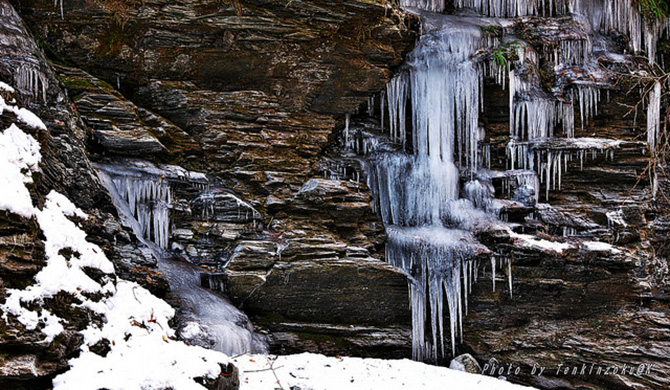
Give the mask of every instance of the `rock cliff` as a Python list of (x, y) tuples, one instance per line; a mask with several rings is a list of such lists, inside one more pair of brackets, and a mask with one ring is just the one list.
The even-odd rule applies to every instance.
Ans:
[[(86, 224), (88, 236), (107, 251), (122, 277), (137, 281), (180, 305), (155, 267), (157, 261), (120, 219), (95, 170), (118, 165), (144, 167), (149, 163), (175, 164), (205, 174), (207, 179), (163, 173), (175, 197), (170, 210), (170, 243), (174, 259), (187, 259), (203, 267), (203, 284), (226, 292), (270, 337), (274, 350), (302, 350), (382, 356), (406, 356), (410, 341), (407, 276), (379, 259), (382, 228), (369, 205), (369, 194), (364, 184), (346, 180), (323, 180), (329, 161), (324, 153), (344, 115), (386, 85), (393, 67), (399, 65), (416, 38), (417, 19), (387, 2), (265, 1), (240, 3), (236, 2), (120, 2), (120, 8), (90, 1), (63, 1), (63, 14), (51, 1), (38, 2), (14, 2), (29, 30), (8, 2), (2, 3), (0, 79), (17, 87), (17, 94), (5, 98), (17, 99), (46, 120), (48, 130), (39, 136), (45, 158), (34, 195), (39, 201), (52, 187), (66, 194), (93, 217)], [(40, 387), (64, 369), (81, 340), (59, 339), (52, 346), (38, 345), (11, 319), (3, 327), (3, 381), (12, 386)], [(6, 214), (3, 218), (3, 289), (25, 286), (40, 267), (41, 241), (30, 221)], [(14, 118), (5, 112), (2, 123), (9, 124)]]
[[(168, 287), (153, 268), (156, 262), (127, 227), (123, 227), (90, 162), (111, 166), (137, 164), (138, 159), (203, 173), (207, 179), (169, 176), (171, 195), (169, 247), (173, 257), (202, 266), (201, 284), (223, 292), (269, 335), (271, 351), (286, 353), (305, 351), (385, 357), (409, 357), (411, 345), (410, 276), (384, 262), (384, 225), (374, 210), (366, 178), (363, 134), (383, 135), (389, 120), (380, 92), (415, 44), (420, 21), (389, 1), (210, 1), (126, 0), (115, 2), (64, 0), (62, 10), (49, 0), (11, 1), (25, 22), (28, 32), (8, 1), (0, 1), (3, 22), (0, 28), (0, 81), (16, 84), (30, 76), (14, 96), (48, 120), (48, 131), (38, 134), (46, 160), (33, 195), (39, 202), (51, 188), (58, 188), (94, 217), (86, 230), (114, 259), (123, 276), (140, 281), (165, 296)], [(559, 190), (542, 191), (540, 204), (507, 202), (500, 213), (520, 233), (530, 233), (556, 244), (553, 250), (489, 229), (476, 230), (477, 238), (498, 257), (497, 279), (490, 265), (481, 266), (479, 284), (474, 284), (458, 352), (470, 352), (483, 363), (496, 358), (499, 366), (524, 368), (508, 379), (545, 388), (668, 388), (668, 308), (668, 203), (662, 195), (653, 200), (644, 124), (630, 113), (642, 98), (630, 80), (595, 80), (575, 63), (574, 72), (555, 73), (551, 59), (557, 40), (585, 40), (571, 18), (523, 18), (505, 28), (546, 57), (536, 76), (546, 91), (591, 83), (606, 87), (595, 114), (574, 118), (575, 137), (596, 136), (614, 141), (576, 159), (566, 160)], [(12, 321), (2, 324), (0, 346), (8, 355), (2, 380), (38, 387), (62, 370), (79, 340), (64, 339), (50, 346), (36, 345), (30, 333)], [(0, 291), (29, 284), (44, 255), (35, 225), (14, 215), (0, 215)], [(492, 77), (486, 77), (479, 125), (485, 130), (491, 171), (509, 170), (510, 110), (508, 93)], [(600, 367), (653, 365), (645, 375), (559, 375), (557, 365), (575, 367), (593, 363)], [(614, 72), (650, 70), (643, 59), (623, 63), (604, 55), (597, 61)], [(536, 144), (538, 153), (561, 150), (580, 153), (572, 144)], [(491, 175), (496, 194), (510, 192), (510, 177)], [(626, 52), (625, 34), (611, 32), (614, 53)], [(533, 364), (548, 368), (545, 376), (530, 375)], [(658, 182), (665, 194), (670, 188), (662, 172)], [(3, 126), (15, 118), (5, 112), (0, 118)], [(499, 39), (500, 31), (483, 29)]]

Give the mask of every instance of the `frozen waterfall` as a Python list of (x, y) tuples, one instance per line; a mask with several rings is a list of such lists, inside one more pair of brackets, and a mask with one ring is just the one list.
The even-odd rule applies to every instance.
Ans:
[(170, 186), (170, 181), (189, 183), (197, 188), (206, 188), (206, 179), (204, 175), (188, 171), (176, 166), (166, 166), (158, 167), (150, 163), (137, 160), (130, 160), (119, 163), (94, 165), (103, 184), (110, 194), (119, 214), (122, 224), (131, 228), (142, 243), (149, 248), (158, 260), (158, 269), (166, 278), (172, 291), (182, 299), (181, 316), (186, 322), (180, 331), (181, 335), (192, 342), (208, 346), (232, 356), (247, 352), (263, 353), (268, 350), (262, 337), (254, 333), (253, 327), (248, 318), (223, 296), (214, 291), (200, 286), (200, 269), (190, 263), (170, 259), (165, 256), (169, 241), (169, 210), (173, 201)]
[[(386, 257), (390, 263), (408, 272), (413, 278), (410, 288), (413, 320), (413, 358), (420, 360), (436, 360), (455, 353), (456, 344), (462, 335), (462, 320), (467, 308), (467, 297), (478, 268), (476, 256), (488, 252), (466, 229), (477, 215), (488, 218), (468, 200), (459, 198), (459, 167), (466, 172), (474, 172), (480, 167), (482, 160), (480, 143), (483, 137), (479, 124), (479, 111), (481, 106), (482, 68), (473, 58), (474, 53), (493, 42), (484, 38), (479, 27), (450, 16), (424, 16), (431, 19), (425, 24), (432, 30), (424, 35), (403, 69), (388, 85), (386, 91), (389, 118), (388, 137), (403, 148), (399, 151), (379, 150), (368, 158), (368, 183), (374, 196), (374, 205), (387, 227)], [(490, 192), (474, 190), (474, 184), (468, 188), (477, 193), (475, 203), (478, 207), (486, 203)], [(449, 338), (450, 346), (444, 346)]]
[[(551, 191), (562, 189), (564, 175), (571, 166), (583, 167), (586, 160), (603, 156), (610, 161), (621, 144), (618, 140), (575, 137), (577, 120), (582, 131), (591, 126), (598, 115), (601, 92), (609, 84), (597, 79), (572, 79), (552, 89), (543, 84), (542, 67), (549, 61), (556, 72), (569, 72), (574, 68), (592, 69), (597, 62), (593, 53), (602, 46), (600, 32), (615, 30), (631, 35), (630, 45), (634, 52), (646, 50), (652, 63), (657, 26), (645, 27), (632, 0), (527, 0), (456, 0), (453, 4), (459, 16), (437, 14), (445, 11), (446, 2), (429, 0), (402, 0), (401, 5), (429, 12), (416, 11), (422, 18), (424, 35), (387, 87), (375, 107), (373, 98), (367, 106), (371, 116), (381, 107), (382, 136), (363, 131), (351, 132), (351, 116), (347, 116), (345, 142), (348, 148), (366, 156), (368, 184), (373, 194), (373, 205), (387, 228), (386, 258), (390, 263), (406, 271), (413, 279), (410, 287), (413, 318), (413, 357), (422, 360), (437, 360), (455, 352), (471, 284), (477, 275), (481, 258), (490, 257), (493, 286), (496, 290), (496, 274), (507, 273), (509, 294), (512, 300), (512, 261), (479, 244), (471, 232), (498, 225), (506, 207), (536, 207), (541, 187), (547, 200)], [(506, 171), (491, 171), (491, 147), (479, 118), (483, 103), (484, 80), (488, 76), (509, 92), (509, 140), (506, 147)], [(559, 43), (544, 46), (527, 43), (512, 31), (512, 22), (494, 18), (565, 15), (564, 21), (570, 19), (569, 34), (554, 37)], [(648, 95), (648, 142), (652, 148), (658, 141), (659, 87), (653, 86)], [(493, 53), (501, 47), (508, 57), (504, 67)], [(496, 199), (494, 180), (502, 185), (503, 199)], [(451, 348), (445, 346), (445, 340), (451, 340)], [(471, 17), (473, 11), (482, 17)]]

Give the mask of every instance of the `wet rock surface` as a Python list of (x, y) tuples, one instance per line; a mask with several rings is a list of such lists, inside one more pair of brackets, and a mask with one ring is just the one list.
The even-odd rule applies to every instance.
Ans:
[[(385, 357), (408, 357), (411, 350), (411, 322), (406, 275), (383, 262), (384, 227), (370, 206), (371, 198), (360, 159), (344, 147), (353, 133), (343, 134), (344, 114), (353, 111), (384, 85), (414, 42), (417, 20), (382, 2), (270, 1), (244, 1), (240, 10), (232, 4), (204, 1), (181, 2), (150, 0), (119, 15), (84, 1), (65, 1), (63, 18), (50, 1), (13, 2), (53, 60), (69, 64), (52, 69), (7, 3), (0, 0), (4, 41), (0, 58), (0, 80), (16, 81), (18, 69), (42, 72), (36, 87), (19, 89), (18, 98), (45, 119), (49, 131), (39, 135), (46, 163), (32, 195), (40, 201), (51, 187), (65, 193), (93, 217), (86, 225), (90, 237), (112, 255), (125, 277), (141, 282), (163, 297), (169, 288), (154, 268), (156, 261), (118, 221), (108, 195), (99, 184), (89, 159), (112, 164), (129, 155), (205, 173), (208, 180), (169, 180), (174, 197), (170, 210), (170, 249), (173, 256), (202, 266), (202, 285), (225, 292), (260, 327), (269, 332), (271, 350), (285, 354), (303, 351)], [(625, 141), (614, 150), (614, 160), (604, 153), (569, 162), (559, 190), (542, 194), (538, 205), (530, 194), (523, 203), (508, 201), (502, 211), (517, 233), (531, 233), (571, 248), (558, 252), (520, 244), (517, 239), (494, 231), (477, 232), (480, 240), (498, 256), (511, 260), (512, 292), (508, 286), (508, 270), (497, 269), (497, 291), (491, 291), (491, 266), (481, 266), (479, 284), (474, 285), (459, 352), (471, 352), (484, 367), (492, 356), (502, 365), (520, 364), (523, 374), (508, 379), (546, 388), (667, 388), (669, 270), (666, 263), (670, 228), (666, 201), (652, 199), (647, 175), (648, 156), (640, 141), (646, 130), (627, 115), (640, 98), (626, 93), (628, 85), (609, 86), (609, 100), (600, 102), (598, 115), (584, 125), (576, 118), (575, 137), (599, 137)], [(39, 334), (25, 331), (15, 322), (0, 329), (0, 347), (10, 351), (0, 374), (12, 385), (37, 383), (66, 368), (64, 363), (78, 340), (65, 335), (61, 346), (39, 346)], [(0, 213), (0, 292), (28, 284), (43, 262), (43, 246), (32, 222)], [(491, 170), (508, 169), (509, 110), (507, 92), (487, 79), (482, 120), (491, 149)], [(548, 58), (555, 47), (548, 42), (561, 37), (584, 42), (580, 26), (568, 20), (530, 19), (516, 29)], [(588, 376), (556, 375), (558, 364), (581, 367), (582, 363), (610, 366), (652, 364), (649, 375)], [(537, 150), (579, 151), (580, 147), (554, 140), (537, 146)], [(366, 133), (379, 131), (380, 121), (361, 114), (356, 119)], [(585, 80), (583, 71), (544, 78), (545, 83), (564, 76), (567, 84)], [(530, 375), (533, 364), (548, 367), (544, 377)], [(4, 112), (0, 122), (4, 128), (16, 118)], [(504, 193), (504, 178), (495, 178), (496, 193)], [(582, 241), (609, 243), (615, 247), (588, 246)], [(379, 99), (370, 108), (373, 117), (381, 112)], [(614, 67), (611, 57), (600, 56), (600, 63)], [(660, 188), (670, 191), (666, 177), (661, 177)], [(546, 24), (543, 34), (530, 34)], [(387, 139), (389, 148), (402, 148)], [(586, 82), (609, 83), (605, 78)]]

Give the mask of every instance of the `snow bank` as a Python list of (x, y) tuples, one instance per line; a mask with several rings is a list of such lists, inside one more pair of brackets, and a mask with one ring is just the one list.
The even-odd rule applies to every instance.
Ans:
[(471, 374), (442, 367), (432, 366), (409, 360), (392, 360), (328, 357), (307, 353), (296, 355), (275, 357), (247, 355), (231, 360), (240, 370), (240, 390), (258, 389), (293, 388), (320, 390), (329, 390), (354, 389), (358, 390), (377, 389), (391, 390), (400, 389), (438, 389), (442, 388), (455, 389), (516, 390), (530, 388), (513, 384), (487, 376)]
[[(120, 280), (115, 284), (114, 267), (98, 246), (86, 241), (86, 234), (72, 219), (86, 219), (87, 215), (79, 209), (65, 196), (54, 191), (47, 196), (43, 210), (34, 207), (26, 184), (32, 183), (31, 172), (37, 171), (41, 159), (39, 142), (13, 124), (0, 134), (0, 208), (28, 218), (35, 218), (45, 237), (46, 266), (34, 277), (36, 283), (22, 290), (7, 289), (7, 299), (1, 307), (5, 316), (12, 314), (29, 330), (39, 329), (45, 336), (44, 342), (49, 343), (63, 331), (67, 320), (58, 317), (42, 306), (45, 300), (61, 292), (70, 293), (75, 299), (74, 306), (84, 307), (100, 314), (104, 318), (101, 327), (93, 324), (82, 332), (85, 341), (81, 348), (82, 354), (69, 362), (72, 369), (54, 379), (54, 389), (96, 389), (103, 387), (111, 390), (132, 389), (204, 389), (192, 379), (198, 377), (217, 378), (221, 365), (229, 360), (225, 355), (173, 340), (175, 332), (168, 324), (175, 311), (166, 303), (135, 283)], [(19, 120), (35, 128), (46, 128), (38, 117), (25, 109), (6, 105), (0, 96), (0, 113), (5, 110), (15, 113)], [(104, 357), (93, 353), (88, 348), (101, 340), (107, 340), (112, 350)], [(96, 269), (107, 275), (98, 282), (86, 275), (85, 268)], [(103, 298), (97, 301), (90, 299), (86, 293), (101, 293)]]

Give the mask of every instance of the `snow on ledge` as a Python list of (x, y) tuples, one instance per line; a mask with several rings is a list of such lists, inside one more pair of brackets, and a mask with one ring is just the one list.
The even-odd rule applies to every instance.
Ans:
[(581, 243), (587, 251), (610, 252), (616, 254), (623, 252), (610, 244), (601, 242), (593, 241), (585, 241)]
[(550, 252), (555, 252), (560, 254), (569, 249), (573, 248), (573, 245), (566, 243), (555, 242), (547, 240), (538, 239), (530, 235), (520, 234), (510, 231), (509, 233), (511, 238), (515, 240), (515, 245), (520, 247), (524, 247), (537, 249)]

